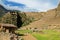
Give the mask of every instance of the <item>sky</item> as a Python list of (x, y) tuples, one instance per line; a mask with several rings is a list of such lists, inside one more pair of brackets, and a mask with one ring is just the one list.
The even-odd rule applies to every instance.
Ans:
[(18, 10), (22, 11), (33, 12), (31, 11), (36, 12), (38, 11), (39, 12), (45, 11), (56, 8), (58, 4), (59, 0), (0, 0), (0, 4), (4, 6), (6, 9), (11, 10)]

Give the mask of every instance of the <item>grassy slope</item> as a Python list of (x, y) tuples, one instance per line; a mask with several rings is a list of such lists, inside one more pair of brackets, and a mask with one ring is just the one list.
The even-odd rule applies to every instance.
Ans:
[(60, 32), (52, 31), (50, 30), (46, 31), (48, 30), (44, 31), (45, 33), (44, 34), (36, 33), (32, 33), (33, 36), (38, 40), (60, 40), (60, 33), (59, 35)]
[(33, 33), (32, 31), (28, 30), (19, 30), (16, 32), (21, 33), (25, 33), (29, 32), (29, 34), (30, 34), (38, 40), (60, 40), (60, 32), (49, 30), (44, 30), (43, 33), (39, 33), (35, 32)]
[(16, 33), (21, 34), (28, 33), (26, 32), (31, 33), (33, 32), (30, 30), (17, 30)]

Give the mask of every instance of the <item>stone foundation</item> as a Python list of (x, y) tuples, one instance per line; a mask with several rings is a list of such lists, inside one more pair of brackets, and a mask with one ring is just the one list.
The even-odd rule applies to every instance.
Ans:
[(0, 32), (0, 40), (20, 40), (17, 35), (8, 33)]

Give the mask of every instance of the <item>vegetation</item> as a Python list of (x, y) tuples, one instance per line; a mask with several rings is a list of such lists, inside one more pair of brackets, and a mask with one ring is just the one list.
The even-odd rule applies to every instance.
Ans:
[[(9, 24), (13, 24), (16, 25), (17, 24), (17, 18), (16, 18), (16, 15), (15, 16), (11, 15), (12, 13), (16, 13), (17, 14), (18, 13), (22, 19), (21, 20), (23, 24), (22, 24), (22, 26), (25, 26), (32, 22), (41, 18), (41, 14), (40, 13), (38, 15), (37, 12), (36, 13), (35, 12), (34, 13), (30, 13), (33, 14), (33, 15), (27, 15), (27, 14), (30, 14), (28, 13), (26, 14), (26, 12), (22, 12), (17, 10), (8, 10), (4, 8), (2, 5), (0, 5), (0, 23), (9, 23)], [(35, 13), (35, 14), (34, 13)], [(33, 16), (34, 15), (34, 16)], [(19, 19), (20, 19), (20, 18)]]
[(17, 32), (20, 34), (29, 33), (30, 34), (38, 40), (60, 40), (60, 32), (55, 31), (51, 30), (45, 30), (41, 31), (44, 33), (33, 32), (30, 30), (18, 30)]
[(16, 33), (21, 34), (28, 33), (32, 33), (32, 31), (30, 30), (17, 30)]
[(60, 40), (60, 32), (49, 30), (45, 30), (43, 34), (39, 33), (32, 33), (33, 36), (38, 40)]

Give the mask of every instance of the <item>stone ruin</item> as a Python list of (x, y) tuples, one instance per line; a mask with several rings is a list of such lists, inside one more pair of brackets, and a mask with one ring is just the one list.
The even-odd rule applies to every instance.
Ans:
[(14, 25), (10, 24), (5, 24), (1, 23), (0, 26), (0, 40), (18, 40), (18, 36), (15, 34), (15, 30), (18, 28)]

